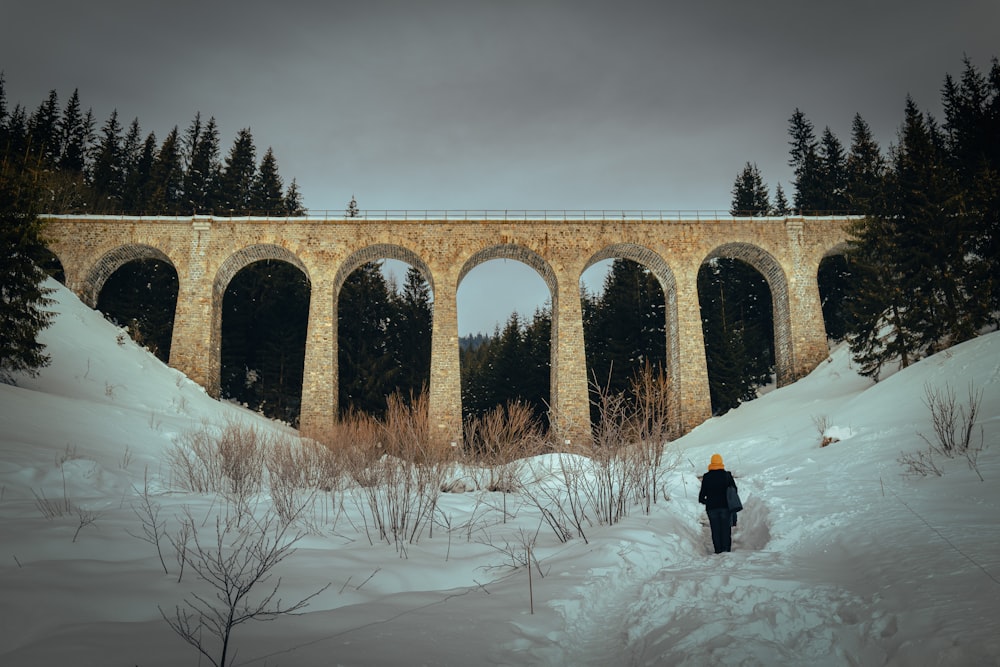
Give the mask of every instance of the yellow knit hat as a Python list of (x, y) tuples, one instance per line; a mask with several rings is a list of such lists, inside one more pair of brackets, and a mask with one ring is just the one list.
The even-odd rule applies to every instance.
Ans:
[(719, 454), (712, 454), (711, 461), (708, 467), (708, 470), (716, 470), (723, 469), (724, 467), (722, 456)]

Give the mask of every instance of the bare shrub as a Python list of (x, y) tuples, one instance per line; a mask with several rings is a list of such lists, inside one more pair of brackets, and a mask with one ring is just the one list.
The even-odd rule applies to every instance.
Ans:
[(898, 460), (902, 465), (906, 466), (906, 470), (905, 475), (926, 477), (930, 475), (939, 476), (943, 476), (943, 471), (937, 464), (934, 459), (933, 451), (928, 449), (910, 453), (902, 453)]
[(626, 514), (631, 493), (630, 484), (634, 479), (636, 458), (628, 453), (627, 431), (628, 427), (628, 402), (624, 392), (613, 393), (607, 388), (594, 384), (597, 396), (595, 400), (600, 414), (600, 421), (593, 427), (594, 443), (589, 455), (592, 466), (591, 474), (594, 484), (580, 488), (587, 494), (599, 521), (608, 524), (615, 523)]
[(590, 455), (594, 465), (595, 484), (591, 492), (594, 507), (600, 522), (611, 524), (616, 523), (627, 515), (630, 505), (641, 504), (647, 513), (662, 494), (665, 475), (675, 465), (665, 460), (665, 448), (677, 428), (672, 422), (675, 398), (665, 374), (648, 363), (631, 379), (630, 392), (614, 392), (593, 382), (600, 421), (594, 428), (593, 448)]
[[(235, 627), (251, 620), (271, 620), (284, 615), (295, 614), (308, 605), (309, 601), (328, 588), (329, 584), (294, 603), (285, 606), (277, 596), (281, 578), (271, 585), (272, 570), (294, 552), (294, 545), (303, 535), (288, 533), (288, 524), (270, 512), (259, 520), (249, 515), (245, 508), (237, 507), (237, 517), (216, 517), (215, 539), (201, 537), (193, 520), (188, 525), (191, 545), (185, 548), (183, 558), (186, 565), (214, 590), (212, 597), (193, 592), (169, 614), (160, 608), (161, 615), (174, 632), (193, 647), (213, 665), (225, 666), (230, 653), (232, 634)], [(250, 595), (262, 585), (264, 590), (256, 597)]]
[[(523, 528), (519, 528), (516, 538), (513, 542), (505, 537), (499, 546), (490, 535), (485, 535), (479, 542), (495, 550), (504, 556), (504, 562), (495, 567), (518, 569), (522, 567), (529, 567), (533, 562), (537, 564), (533, 556), (534, 549), (541, 526), (540, 524), (535, 531), (527, 531)], [(539, 574), (543, 577), (545, 576), (539, 567)]]
[(591, 461), (583, 455), (562, 453), (557, 455), (559, 466), (558, 474), (540, 476), (536, 474), (531, 482), (521, 485), (521, 495), (539, 510), (543, 520), (551, 529), (560, 542), (567, 542), (575, 536), (579, 536), (587, 542), (585, 527), (589, 522), (587, 511), (592, 494), (588, 490), (592, 483), (586, 479), (592, 469)]
[(476, 480), (479, 487), (494, 492), (511, 493), (517, 489), (519, 476), (524, 460), (543, 452), (546, 447), (543, 428), (528, 405), (521, 401), (512, 401), (503, 406), (497, 406), (480, 417), (471, 417), (466, 420), (464, 432), (467, 457), (475, 470), (484, 472), (484, 476)]
[(251, 495), (259, 492), (262, 487), (265, 453), (269, 445), (269, 436), (256, 426), (236, 421), (230, 421), (218, 428), (205, 425), (198, 429), (184, 433), (168, 452), (168, 462), (173, 478), (182, 488), (199, 493), (223, 493), (240, 502), (246, 503)]
[(271, 440), (266, 452), (267, 479), (273, 508), (283, 521), (290, 522), (303, 517), (307, 509), (314, 506), (321, 493), (334, 492), (340, 488), (340, 467), (335, 455), (330, 449), (315, 440), (296, 438), (289, 436), (280, 436)]
[(633, 401), (628, 416), (626, 434), (630, 442), (630, 454), (637, 459), (632, 467), (637, 474), (635, 481), (639, 499), (644, 503), (644, 508), (647, 513), (665, 492), (664, 481), (666, 474), (676, 466), (676, 457), (671, 462), (666, 459), (666, 444), (680, 434), (676, 416), (678, 412), (677, 397), (674, 393), (666, 375), (661, 369), (655, 369), (648, 363), (631, 379)]
[(227, 423), (220, 433), (217, 446), (223, 475), (227, 481), (226, 491), (239, 502), (244, 502), (252, 495), (259, 492), (262, 486), (265, 454), (268, 444), (269, 437), (254, 425), (234, 421)]
[(665, 374), (647, 365), (632, 378), (630, 392), (614, 392), (594, 382), (595, 400), (601, 419), (593, 428), (592, 445), (559, 455), (557, 478), (522, 486), (522, 492), (537, 508), (560, 540), (567, 541), (575, 534), (586, 540), (586, 528), (593, 521), (606, 524), (616, 523), (626, 516), (632, 506), (639, 505), (648, 513), (653, 503), (667, 496), (664, 486), (667, 473), (676, 466), (677, 456), (669, 458), (665, 447), (678, 430), (674, 422), (676, 400)]
[(957, 454), (964, 454), (974, 444), (972, 440), (977, 416), (980, 409), (983, 393), (981, 389), (976, 391), (971, 383), (968, 388), (968, 398), (965, 405), (959, 405), (954, 390), (948, 385), (940, 390), (927, 383), (924, 387), (925, 396), (923, 402), (930, 410), (935, 438), (934, 443), (923, 435), (917, 434), (940, 453), (950, 456)]
[(187, 553), (195, 523), (189, 508), (185, 507), (183, 517), (181, 518), (179, 527), (176, 533), (172, 534), (168, 533), (167, 538), (170, 543), (174, 548), (176, 561), (179, 567), (178, 578), (178, 584), (182, 580), (187, 560)]
[(35, 505), (44, 518), (49, 520), (67, 515), (73, 513), (76, 508), (69, 498), (67, 490), (65, 471), (62, 467), (62, 462), (57, 459), (57, 466), (59, 466), (62, 478), (62, 499), (51, 499), (47, 498), (43, 489), (36, 492), (32, 489), (32, 494), (35, 499)]
[(430, 436), (427, 393), (423, 393), (416, 396), (411, 396), (409, 401), (405, 401), (397, 391), (387, 397), (387, 409), (381, 431), (385, 453), (417, 463), (426, 462), (446, 462), (451, 456), (450, 450), (432, 442)]
[(45, 519), (49, 520), (67, 515), (74, 511), (74, 507), (70, 500), (65, 496), (61, 499), (49, 499), (42, 490), (35, 492), (32, 488), (32, 494), (35, 499), (35, 506)]
[(384, 449), (381, 441), (382, 427), (376, 419), (364, 413), (353, 412), (344, 416), (329, 432), (318, 437), (342, 462), (344, 472), (360, 486), (370, 486), (378, 483), (375, 471), (371, 469), (371, 464), (384, 454)]
[(60, 468), (68, 461), (81, 459), (83, 457), (78, 453), (76, 444), (67, 444), (63, 452), (55, 456), (55, 465)]
[(827, 435), (826, 431), (830, 428), (831, 424), (829, 417), (826, 415), (813, 415), (811, 418), (820, 438), (820, 447), (825, 447), (834, 443), (839, 442), (839, 438)]
[(74, 509), (79, 520), (78, 526), (71, 541), (76, 542), (80, 533), (83, 528), (96, 522), (101, 515), (97, 512), (78, 507)]
[(978, 466), (978, 456), (985, 447), (984, 430), (980, 424), (978, 442), (975, 437), (977, 420), (983, 396), (983, 389), (976, 390), (970, 382), (965, 404), (960, 404), (951, 386), (947, 385), (941, 390), (928, 383), (924, 386), (924, 403), (930, 412), (934, 436), (933, 440), (921, 433), (916, 434), (928, 445), (928, 450), (912, 455), (905, 455), (899, 460), (910, 468), (911, 473), (926, 475), (925, 468), (941, 476), (941, 471), (933, 461), (934, 454), (951, 458), (961, 456), (965, 458), (970, 468), (984, 481)]
[(223, 490), (223, 472), (221, 458), (218, 454), (217, 437), (207, 424), (198, 429), (182, 433), (171, 448), (167, 450), (167, 460), (173, 482), (183, 489), (199, 493), (213, 493)]
[(133, 512), (140, 521), (142, 528), (142, 534), (137, 534), (127, 530), (128, 534), (154, 546), (165, 574), (169, 574), (164, 558), (161, 545), (166, 537), (165, 522), (159, 518), (160, 510), (160, 505), (151, 499), (149, 488), (148, 477), (148, 469), (144, 473), (144, 484), (141, 491), (133, 486), (133, 490), (137, 493), (139, 500), (131, 505)]
[(356, 501), (365, 506), (378, 539), (394, 544), (402, 554), (406, 544), (416, 542), (426, 528), (432, 528), (432, 519), (446, 475), (452, 465), (450, 451), (430, 441), (426, 399), (422, 396), (408, 402), (395, 395), (389, 398), (386, 419), (381, 422), (364, 415), (352, 415), (337, 428), (338, 446), (342, 448), (346, 472), (359, 486), (354, 490)]
[(71, 502), (66, 492), (64, 475), (63, 482), (63, 499), (48, 499), (43, 491), (36, 492), (32, 490), (35, 501), (35, 506), (45, 519), (50, 520), (74, 514), (78, 517), (78, 525), (73, 535), (72, 542), (76, 542), (81, 530), (86, 526), (94, 523), (101, 517), (100, 513), (83, 508)]

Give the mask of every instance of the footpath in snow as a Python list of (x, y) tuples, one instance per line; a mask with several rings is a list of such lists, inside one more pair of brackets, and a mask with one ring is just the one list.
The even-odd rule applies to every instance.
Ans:
[[(239, 625), (232, 637), (238, 665), (1000, 665), (1000, 522), (1000, 334), (992, 333), (957, 346), (874, 383), (854, 373), (847, 350), (839, 346), (810, 376), (707, 422), (668, 447), (673, 466), (666, 484), (667, 497), (646, 514), (638, 506), (618, 525), (589, 525), (587, 538), (560, 542), (525, 497), (477, 490), (441, 494), (433, 530), (402, 550), (372, 537), (363, 503), (350, 490), (318, 497), (293, 554), (275, 570), (283, 600), (299, 599), (329, 584), (299, 615)], [(19, 378), (17, 386), (0, 384), (0, 664), (6, 666), (128, 664), (146, 667), (198, 663), (198, 654), (169, 628), (159, 610), (172, 610), (194, 594), (213, 594), (189, 572), (182, 573), (169, 546), (162, 565), (135, 510), (145, 484), (167, 532), (174, 534), (188, 514), (209, 528), (226, 503), (220, 497), (179, 489), (166, 454), (194, 430), (237, 418), (286, 435), (293, 432), (231, 404), (215, 402), (194, 384), (138, 347), (58, 285), (57, 318), (42, 337), (54, 359), (38, 378)], [(925, 399), (927, 389), (952, 388), (962, 404), (970, 386), (982, 395), (977, 427), (984, 446), (974, 470), (963, 457), (935, 459), (942, 475), (909, 476), (903, 459), (927, 449), (933, 429)], [(698, 477), (717, 451), (737, 478), (744, 504), (730, 554), (713, 555), (703, 508), (697, 502)], [(554, 456), (529, 460), (524, 472), (532, 478), (554, 473)], [(525, 540), (533, 540), (533, 577), (518, 560)], [(263, 508), (272, 501), (265, 492), (256, 500)]]

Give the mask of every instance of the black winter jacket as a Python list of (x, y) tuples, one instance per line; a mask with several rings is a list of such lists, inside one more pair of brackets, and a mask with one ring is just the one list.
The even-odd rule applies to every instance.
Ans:
[(738, 488), (731, 473), (725, 469), (709, 470), (703, 477), (698, 501), (706, 506), (706, 510), (728, 508), (726, 488), (731, 487)]

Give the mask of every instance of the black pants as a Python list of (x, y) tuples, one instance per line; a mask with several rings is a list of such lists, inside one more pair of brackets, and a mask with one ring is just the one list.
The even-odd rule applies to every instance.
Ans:
[(729, 508), (707, 509), (715, 553), (727, 552), (731, 551), (731, 539), (732, 517)]

